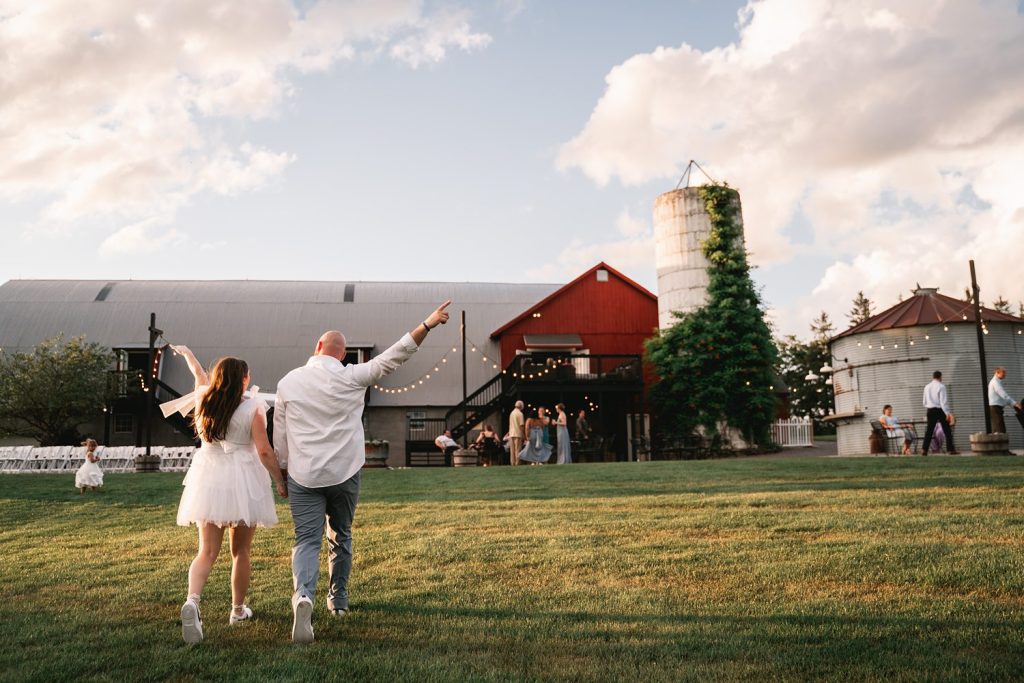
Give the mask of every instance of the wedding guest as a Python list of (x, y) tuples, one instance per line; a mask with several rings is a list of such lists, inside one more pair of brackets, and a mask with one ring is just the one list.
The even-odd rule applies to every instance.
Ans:
[(547, 441), (545, 433), (551, 418), (546, 417), (546, 409), (538, 408), (535, 414), (526, 420), (525, 426), (527, 438), (524, 448), (520, 451), (519, 459), (534, 464), (544, 464), (550, 459), (552, 452), (551, 446)]
[(891, 405), (888, 404), (883, 407), (883, 413), (879, 419), (880, 422), (886, 430), (889, 436), (893, 438), (903, 437), (902, 454), (907, 455), (911, 453), (916, 436), (916, 433), (912, 424), (904, 422), (893, 416), (893, 410)]
[(435, 440), (435, 445), (445, 454), (446, 462), (450, 464), (453, 452), (459, 448), (459, 444), (452, 438), (451, 431), (446, 429), (443, 434), (439, 435)]
[(94, 491), (99, 487), (103, 487), (103, 473), (101, 468), (99, 467), (100, 457), (96, 452), (99, 444), (92, 438), (88, 438), (81, 444), (86, 448), (85, 461), (76, 473), (75, 480), (75, 486), (79, 489), (80, 495), (84, 494), (85, 488), (88, 487)]
[(502, 452), (502, 442), (490, 424), (485, 423), (473, 444), (473, 448), (478, 451), (486, 464), (491, 465), (496, 464), (498, 457)]
[(578, 413), (576, 420), (576, 438), (581, 444), (585, 444), (590, 438), (592, 430), (586, 417), (586, 411), (582, 408)]
[(315, 639), (312, 621), (313, 601), (319, 576), (320, 554), (326, 522), (329, 551), (329, 587), (326, 606), (334, 617), (345, 617), (349, 610), (348, 582), (352, 566), (352, 524), (360, 488), (360, 469), (366, 461), (362, 417), (368, 388), (399, 367), (414, 354), (431, 329), (448, 321), (448, 300), (387, 350), (364, 363), (344, 365), (347, 341), (340, 331), (326, 331), (317, 342), (314, 354), (304, 366), (292, 370), (278, 383), (275, 407), (275, 446), (282, 469), (287, 469), (289, 501), (295, 526), (295, 542), (292, 553), (293, 592), (292, 599), (293, 617), (292, 636), (293, 642), (310, 643)]
[(922, 447), (922, 456), (927, 456), (929, 448), (936, 425), (940, 426), (944, 435), (948, 454), (958, 454), (954, 447), (951, 427), (955, 422), (955, 417), (950, 408), (946, 387), (941, 381), (942, 375), (941, 371), (935, 371), (931, 382), (925, 386), (923, 394), (923, 405), (926, 409), (927, 425)]
[(567, 415), (565, 411), (564, 403), (560, 403), (555, 406), (557, 412), (557, 416), (555, 421), (556, 429), (556, 437), (557, 453), (556, 464), (572, 464), (571, 451), (571, 446), (568, 425)]
[(233, 357), (220, 358), (208, 374), (187, 346), (171, 346), (186, 359), (195, 381), (194, 424), (202, 445), (194, 454), (183, 484), (184, 488), (178, 510), (177, 523), (183, 527), (194, 523), (198, 527), (199, 547), (188, 573), (188, 596), (181, 609), (182, 635), (187, 644), (203, 641), (203, 625), (200, 607), (201, 594), (220, 551), (226, 529), (230, 536), (232, 609), (229, 616), (229, 626), (252, 619), (254, 613), (245, 603), (251, 572), (251, 547), (256, 527), (271, 527), (278, 521), (270, 485), (272, 479), (280, 496), (287, 497), (284, 478), (267, 437), (266, 406), (261, 400), (244, 396), (250, 380), (247, 362)]
[(518, 400), (510, 414), (509, 419), (509, 446), (510, 464), (514, 466), (519, 465), (519, 454), (522, 449), (525, 437), (525, 427), (523, 411), (524, 405), (523, 401)]
[(1007, 433), (1004, 417), (1004, 406), (1009, 406), (1019, 410), (1022, 404), (1012, 399), (1003, 386), (1003, 381), (1007, 375), (1004, 367), (997, 367), (988, 386), (988, 394), (989, 410), (992, 428), (992, 433)]

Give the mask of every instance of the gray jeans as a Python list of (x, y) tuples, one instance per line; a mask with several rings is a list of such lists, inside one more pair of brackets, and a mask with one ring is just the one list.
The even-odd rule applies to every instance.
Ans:
[(296, 541), (292, 551), (294, 600), (303, 595), (313, 600), (319, 575), (320, 553), (326, 520), (329, 551), (329, 566), (330, 588), (328, 592), (328, 609), (347, 609), (349, 605), (347, 587), (352, 565), (352, 545), (351, 528), (360, 488), (360, 471), (347, 480), (332, 486), (317, 488), (307, 488), (288, 477), (289, 502), (295, 526)]

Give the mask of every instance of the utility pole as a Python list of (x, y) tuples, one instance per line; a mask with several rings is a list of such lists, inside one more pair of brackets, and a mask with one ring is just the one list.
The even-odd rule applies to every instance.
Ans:
[(989, 411), (988, 390), (988, 378), (984, 341), (984, 333), (980, 299), (980, 289), (977, 281), (974, 260), (969, 261), (970, 269), (976, 330), (981, 376), (981, 385), (984, 409), (985, 429), (986, 434), (992, 433), (991, 415)]
[(467, 361), (466, 338), (466, 312), (462, 309), (461, 316), (460, 332), (462, 351), (462, 387), (463, 423), (464, 429), (462, 437), (462, 444), (464, 449), (468, 447), (468, 428), (465, 427), (468, 420), (468, 414), (466, 402), (468, 396), (467, 387)]

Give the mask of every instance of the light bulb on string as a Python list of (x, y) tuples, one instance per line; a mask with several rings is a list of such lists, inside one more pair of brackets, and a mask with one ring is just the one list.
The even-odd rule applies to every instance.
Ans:
[(944, 324), (943, 329), (944, 332), (948, 332), (948, 326)]

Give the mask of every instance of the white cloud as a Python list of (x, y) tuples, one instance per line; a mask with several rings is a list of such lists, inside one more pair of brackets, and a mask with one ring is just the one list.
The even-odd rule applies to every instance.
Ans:
[[(615, 178), (627, 184), (676, 179), (690, 157), (697, 159), (717, 177), (726, 179), (742, 192), (747, 243), (758, 265), (825, 255), (834, 259), (811, 294), (780, 315), (783, 329), (803, 331), (811, 317), (794, 318), (826, 309), (843, 324), (853, 295), (860, 289), (886, 307), (918, 281), (958, 296), (967, 278), (967, 259), (976, 259), (988, 300), (1000, 293), (1013, 300), (1024, 297), (1017, 266), (1024, 227), (1024, 201), (1018, 187), (1024, 168), (1024, 22), (1015, 0), (925, 0), (844, 2), (840, 0), (752, 0), (740, 13), (738, 42), (704, 52), (685, 45), (633, 56), (606, 74), (607, 88), (581, 132), (561, 148), (558, 166), (579, 169), (602, 186)], [(800, 211), (814, 228), (811, 246), (792, 245), (784, 230)]]
[(418, 23), (419, 31), (395, 44), (391, 49), (391, 56), (415, 68), (425, 64), (433, 64), (441, 62), (445, 58), (449, 48), (456, 48), (468, 52), (486, 47), (491, 41), (491, 36), (483, 33), (474, 33), (468, 21), (468, 12), (461, 10), (446, 10)]
[(620, 233), (628, 237), (633, 237), (652, 232), (650, 223), (632, 215), (628, 207), (625, 207), (620, 213), (616, 221), (616, 226)]
[(186, 235), (173, 228), (165, 227), (171, 221), (166, 217), (154, 217), (124, 227), (109, 236), (101, 243), (98, 251), (102, 257), (116, 257), (156, 252), (162, 249), (179, 245), (186, 240)]
[(112, 220), (129, 224), (102, 244), (107, 254), (142, 245), (151, 220), (168, 221), (197, 194), (207, 192), (231, 195), (259, 188), (295, 159), (287, 152), (269, 150), (252, 143), (226, 144), (219, 133), (225, 119), (254, 120), (274, 115), (292, 92), (291, 78), (295, 73), (320, 71), (359, 54), (386, 54), (388, 45), (414, 45), (398, 57), (408, 62), (441, 61), (450, 47), (470, 50), (485, 46), (490, 36), (472, 31), (465, 14), (452, 9), (428, 13), (420, 0), (321, 0), (300, 10), (289, 0), (181, 0), (169, 3), (156, 0), (56, 0), (44, 3), (27, 0), (0, 0), (0, 197), (6, 201), (44, 203), (34, 226), (54, 229)]

